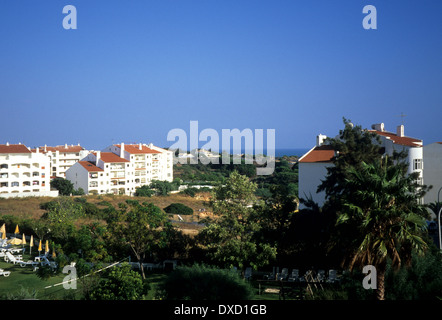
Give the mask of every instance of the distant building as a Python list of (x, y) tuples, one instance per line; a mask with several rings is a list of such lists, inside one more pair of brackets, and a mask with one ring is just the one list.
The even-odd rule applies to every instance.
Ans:
[[(326, 177), (327, 173), (327, 167), (333, 166), (332, 160), (335, 155), (335, 151), (328, 145), (324, 143), (326, 136), (321, 134), (317, 136), (316, 146), (310, 150), (299, 159), (299, 176), (298, 197), (306, 199), (310, 198), (321, 206), (325, 203), (325, 192), (317, 193), (318, 187)], [(423, 141), (421, 140), (405, 136), (403, 125), (397, 127), (396, 133), (389, 132), (385, 131), (383, 123), (372, 125), (372, 130), (368, 131), (378, 134), (381, 140), (381, 145), (384, 149), (385, 154), (392, 155), (394, 151), (399, 152), (406, 151), (407, 155), (407, 161), (409, 165), (408, 170), (408, 174), (415, 172), (419, 173), (418, 183), (423, 184), (424, 182), (423, 164), (424, 160), (423, 149)]]
[(0, 145), (0, 197), (13, 197), (36, 196), (58, 196), (58, 191), (50, 191), (50, 161), (48, 157), (39, 151), (33, 152), (27, 146), (20, 144), (8, 144)]
[(57, 177), (66, 178), (66, 170), (81, 159), (83, 159), (90, 152), (79, 145), (66, 145), (56, 146), (54, 147), (45, 145), (31, 150), (34, 152), (38, 151), (48, 156), (50, 160), (50, 174), (51, 178)]
[(75, 189), (82, 188), (86, 194), (108, 194), (106, 193), (133, 195), (138, 187), (150, 184), (152, 180), (163, 180), (173, 182), (173, 152), (152, 145), (140, 144), (126, 144), (122, 143), (117, 145), (112, 145), (100, 151), (91, 153), (66, 171), (66, 178), (73, 183)]
[(425, 165), (424, 174), (424, 178), (425, 184), (433, 186), (433, 188), (426, 194), (424, 198), (426, 204), (436, 202), (438, 201), (438, 193), (439, 195), (439, 201), (442, 201), (442, 189), (439, 193), (439, 191), (442, 187), (442, 142), (436, 142), (423, 147), (423, 156)]

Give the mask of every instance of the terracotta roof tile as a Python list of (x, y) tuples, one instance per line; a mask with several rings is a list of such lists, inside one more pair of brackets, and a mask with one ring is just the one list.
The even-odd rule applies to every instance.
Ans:
[[(70, 145), (64, 146), (66, 145), (61, 145), (59, 146), (52, 147), (50, 146), (40, 146), (39, 148), (39, 152), (44, 153), (51, 151), (52, 152), (56, 152), (56, 151), (68, 153), (76, 153), (81, 151), (85, 149), (84, 148), (80, 146), (76, 145)], [(32, 149), (32, 152), (36, 152), (36, 149)], [(46, 152), (45, 150), (46, 147)]]
[(104, 170), (98, 167), (91, 162), (87, 161), (78, 161), (78, 163), (84, 167), (87, 171), (91, 172), (104, 171)]
[[(115, 163), (130, 162), (130, 161), (120, 157), (117, 155), (111, 152), (101, 152), (100, 157), (100, 159), (104, 162)], [(92, 153), (95, 155), (96, 155), (96, 153)]]
[(417, 139), (405, 136), (401, 137), (396, 134), (389, 132), (384, 131), (370, 130), (370, 131), (386, 137), (392, 140), (395, 144), (412, 147), (422, 147), (422, 140)]
[(318, 147), (316, 147), (311, 150), (301, 157), (299, 160), (300, 163), (306, 163), (325, 162), (331, 162), (332, 158), (335, 156), (335, 152), (333, 148), (331, 146), (327, 145), (323, 145)]
[(0, 145), (0, 153), (31, 153), (31, 152), (25, 145), (21, 144), (11, 144), (9, 145)]
[[(141, 145), (141, 151), (138, 144), (130, 144), (126, 145), (125, 143), (124, 147), (125, 151), (126, 151), (131, 154), (150, 154), (154, 153), (158, 154), (162, 152), (152, 149), (151, 149), (144, 145)], [(121, 145), (116, 145), (117, 147), (121, 149)]]

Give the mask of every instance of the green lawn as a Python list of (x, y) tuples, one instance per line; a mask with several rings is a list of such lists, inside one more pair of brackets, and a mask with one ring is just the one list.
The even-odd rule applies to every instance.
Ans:
[[(8, 263), (4, 261), (3, 256), (0, 260), (0, 269), (12, 272), (8, 277), (0, 276), (0, 299), (4, 299), (23, 298), (23, 292), (33, 293), (35, 290), (37, 299), (44, 300), (62, 299), (67, 293), (63, 286), (58, 286), (46, 289), (44, 288), (63, 281), (63, 279), (66, 275), (62, 274), (57, 276), (52, 277), (48, 280), (43, 280), (39, 278), (33, 270), (32, 266), (21, 267), (19, 264)], [(23, 261), (33, 260), (33, 258), (28, 254), (23, 254)]]

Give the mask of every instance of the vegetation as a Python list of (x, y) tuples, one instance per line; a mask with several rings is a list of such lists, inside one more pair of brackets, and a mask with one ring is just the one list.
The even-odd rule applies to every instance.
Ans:
[(159, 288), (157, 292), (157, 298), (172, 300), (247, 300), (252, 298), (253, 294), (253, 288), (236, 273), (229, 270), (197, 264), (196, 265), (179, 267), (169, 275)]
[[(8, 232), (20, 224), (20, 233), (34, 236), (35, 242), (48, 240), (50, 251), (57, 254), (49, 259), (57, 263), (57, 268), (41, 267), (37, 271), (0, 261), (0, 268), (13, 271), (14, 277), (2, 278), (1, 298), (6, 299), (36, 298), (116, 300), (147, 299), (256, 299), (257, 282), (245, 280), (245, 269), (249, 267), (264, 273), (276, 266), (301, 269), (337, 269), (345, 272), (338, 283), (307, 291), (303, 286), (301, 295), (308, 299), (434, 299), (442, 298), (442, 256), (432, 243), (425, 228), (426, 208), (418, 201), (428, 188), (415, 184), (415, 177), (406, 173), (401, 153), (384, 158), (374, 135), (344, 119), (344, 127), (338, 138), (327, 140), (339, 152), (319, 189), (325, 191), (327, 201), (322, 207), (308, 199), (297, 199), (298, 166), (291, 158), (281, 158), (276, 162), (274, 174), (267, 176), (256, 176), (256, 166), (243, 163), (236, 165), (208, 164), (176, 165), (177, 177), (173, 182), (154, 181), (149, 185), (137, 189), (135, 197), (111, 195), (89, 196), (61, 196), (55, 198), (0, 199), (0, 224), (5, 223)], [(56, 290), (42, 288), (63, 281), (63, 267), (75, 263), (79, 287), (75, 294), (53, 294)], [(375, 265), (378, 272), (378, 291), (363, 290), (361, 268), (367, 264)], [(168, 259), (177, 259), (180, 265), (173, 272), (145, 270), (143, 263), (159, 264)], [(60, 193), (73, 194), (68, 184), (61, 180), (56, 180)], [(103, 269), (111, 263), (127, 261), (128, 257), (136, 263), (118, 265)], [(171, 214), (182, 214), (183, 221), (172, 221)], [(25, 252), (25, 259), (32, 259), (37, 252), (34, 247), (31, 254)], [(195, 188), (195, 184), (212, 185), (213, 189)], [(187, 185), (187, 189), (175, 194), (180, 185)], [(298, 211), (299, 201), (306, 206)], [(239, 272), (230, 271), (235, 267)]]
[(173, 214), (188, 215), (192, 215), (193, 213), (193, 209), (183, 204), (179, 203), (173, 203), (163, 209), (167, 213)]

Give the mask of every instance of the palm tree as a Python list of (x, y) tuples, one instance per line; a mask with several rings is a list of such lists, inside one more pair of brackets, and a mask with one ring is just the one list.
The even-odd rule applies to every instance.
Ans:
[(416, 181), (415, 175), (407, 175), (402, 166), (394, 164), (385, 157), (368, 164), (364, 162), (357, 170), (353, 167), (348, 169), (348, 178), (344, 181), (345, 189), (352, 191), (342, 197), (342, 212), (339, 212), (337, 223), (343, 225), (348, 224), (356, 227), (360, 236), (356, 240), (353, 255), (348, 262), (351, 271), (355, 266), (374, 265), (377, 271), (377, 299), (384, 300), (385, 296), (385, 275), (387, 259), (391, 259), (393, 268), (398, 269), (403, 263), (410, 264), (412, 251), (422, 254), (428, 246), (422, 237), (422, 232), (426, 226), (425, 219), (426, 211), (424, 206), (419, 201), (423, 194), (422, 188)]

